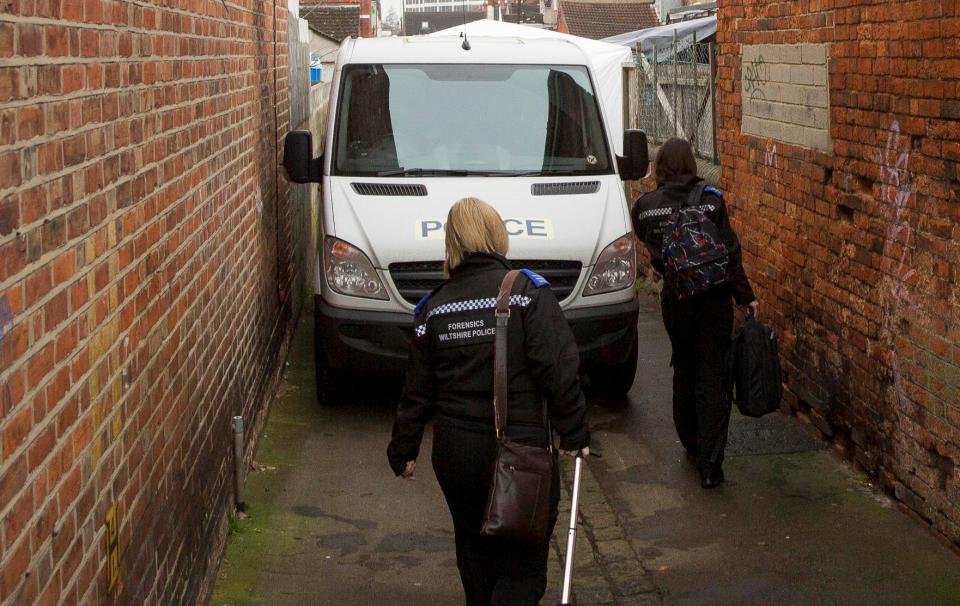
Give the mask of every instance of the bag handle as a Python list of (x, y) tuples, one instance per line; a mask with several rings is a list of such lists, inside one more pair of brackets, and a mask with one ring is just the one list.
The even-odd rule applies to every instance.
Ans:
[(497, 298), (495, 314), (496, 322), (494, 362), (494, 419), (496, 438), (501, 439), (507, 420), (507, 328), (510, 315), (509, 302), (514, 284), (520, 273), (520, 270), (510, 270), (503, 279)]

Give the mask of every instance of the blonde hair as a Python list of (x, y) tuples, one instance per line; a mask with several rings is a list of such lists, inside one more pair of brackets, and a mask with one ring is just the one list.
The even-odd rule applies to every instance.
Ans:
[(491, 253), (506, 255), (509, 247), (508, 234), (499, 213), (489, 204), (475, 197), (467, 197), (457, 201), (451, 208), (447, 218), (445, 242), (446, 246), (446, 257), (444, 265), (444, 276), (449, 277), (451, 271), (460, 265), (466, 256), (472, 253)]

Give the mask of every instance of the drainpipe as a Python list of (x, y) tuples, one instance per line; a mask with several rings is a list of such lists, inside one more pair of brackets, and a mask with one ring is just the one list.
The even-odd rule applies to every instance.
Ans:
[(234, 440), (234, 451), (235, 467), (234, 471), (235, 479), (235, 499), (237, 511), (241, 512), (245, 511), (246, 505), (242, 497), (243, 465), (243, 446), (244, 424), (242, 416), (234, 416), (232, 419), (232, 424)]

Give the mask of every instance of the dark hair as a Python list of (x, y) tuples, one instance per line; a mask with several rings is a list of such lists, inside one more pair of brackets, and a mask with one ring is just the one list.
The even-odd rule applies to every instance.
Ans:
[(655, 175), (658, 183), (686, 176), (695, 177), (697, 173), (697, 167), (691, 146), (687, 141), (679, 138), (670, 138), (657, 151), (655, 162)]

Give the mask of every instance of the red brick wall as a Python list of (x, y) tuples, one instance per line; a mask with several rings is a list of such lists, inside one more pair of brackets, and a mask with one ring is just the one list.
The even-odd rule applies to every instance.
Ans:
[[(192, 603), (202, 592), (222, 540), (224, 516), (233, 495), (230, 416), (242, 414), (253, 437), (296, 310), (278, 293), (295, 291), (303, 279), (291, 259), (306, 227), (292, 224), (285, 183), (277, 175), (278, 139), (286, 130), (286, 10), (284, 0), (169, 0), (157, 3), (125, 0), (0, 0), (0, 449), (0, 604)], [(119, 580), (109, 588), (106, 516), (115, 504), (119, 531)]]
[[(719, 7), (719, 123), (722, 182), (745, 247), (745, 259), (765, 316), (781, 334), (789, 403), (881, 481), (884, 486), (952, 542), (960, 543), (960, 281), (960, 12), (960, 4), (935, 0), (880, 2), (862, 0), (782, 2), (726, 0)], [(828, 43), (831, 154), (741, 134), (741, 45)]]

